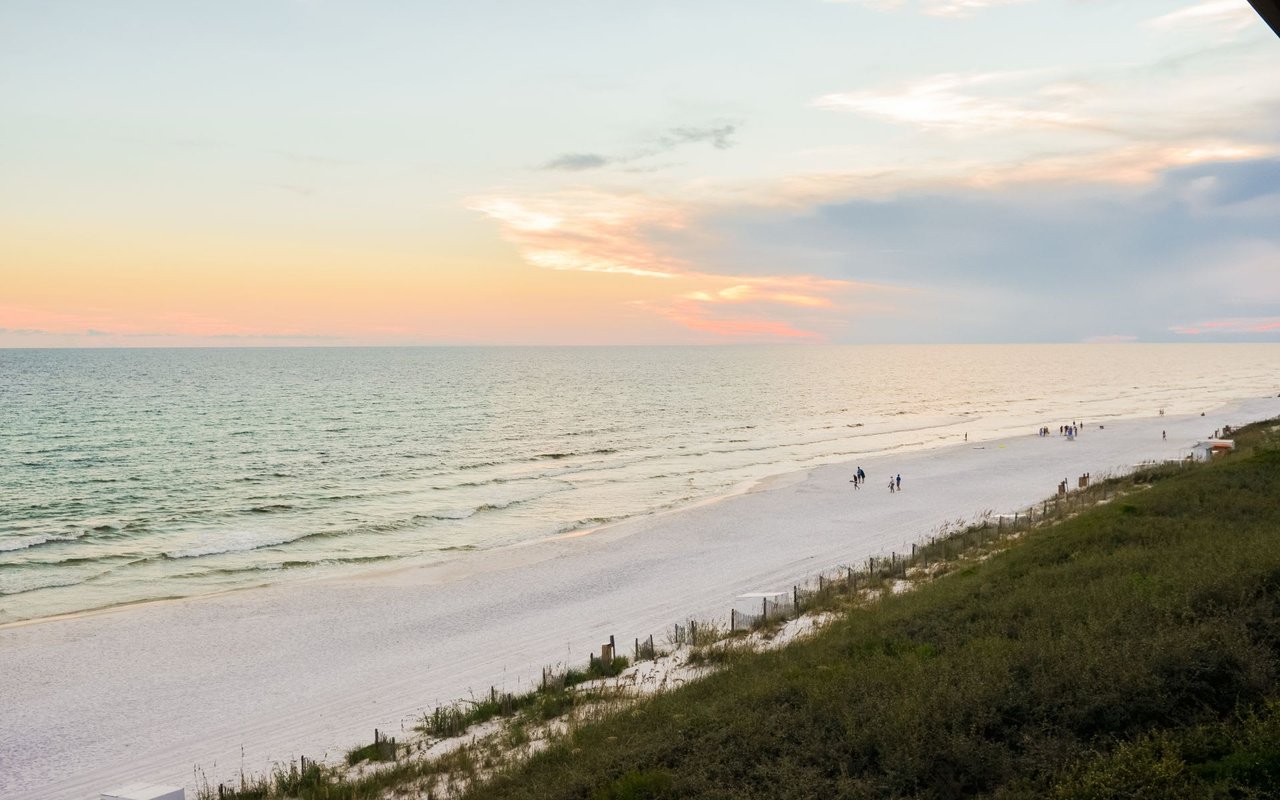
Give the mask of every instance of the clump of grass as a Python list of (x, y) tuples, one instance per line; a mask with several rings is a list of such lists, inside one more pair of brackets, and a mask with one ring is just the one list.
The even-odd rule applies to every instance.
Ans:
[(352, 749), (346, 754), (346, 763), (351, 766), (367, 761), (383, 762), (396, 760), (398, 748), (395, 737), (385, 737), (375, 728), (373, 743)]
[(608, 660), (593, 657), (585, 670), (569, 669), (563, 674), (562, 686), (571, 687), (579, 684), (611, 677), (616, 677), (630, 664), (630, 660), (624, 656), (616, 656)]
[(464, 734), (473, 726), (485, 723), (497, 717), (511, 717), (536, 704), (536, 692), (518, 695), (494, 690), (485, 699), (464, 701), (447, 706), (438, 707), (422, 717), (416, 727), (419, 732), (439, 738), (450, 738)]
[(242, 773), (237, 783), (211, 786), (202, 774), (198, 777), (196, 792), (198, 800), (266, 800), (270, 798), (301, 797), (325, 787), (334, 777), (323, 765), (315, 761), (304, 758), (285, 765), (278, 765), (268, 774), (250, 777)]
[(1235, 717), (1180, 729), (1157, 730), (1130, 741), (1122, 741), (1091, 753), (1055, 787), (1054, 800), (1126, 800), (1146, 797), (1173, 800), (1198, 800), (1202, 798), (1261, 798), (1273, 796), (1275, 787), (1280, 787), (1280, 702), (1273, 700)]
[(724, 667), (742, 658), (753, 650), (739, 639), (731, 641), (718, 643), (699, 647), (691, 648), (686, 658), (686, 663), (693, 666), (702, 667)]
[(671, 793), (674, 782), (670, 771), (655, 769), (629, 771), (608, 785), (600, 788), (592, 794), (592, 800), (658, 800), (676, 796)]

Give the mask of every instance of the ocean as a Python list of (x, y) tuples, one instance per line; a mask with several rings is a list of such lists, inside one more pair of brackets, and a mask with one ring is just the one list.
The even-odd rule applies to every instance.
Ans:
[(769, 476), (900, 448), (926, 448), (1033, 432), (1040, 426), (1209, 410), (1230, 400), (1280, 392), (1280, 345), (1124, 345), (367, 348), (0, 350), (0, 623), (155, 599), (182, 597), (376, 567), (462, 558), (468, 552), (555, 537), (745, 489)]

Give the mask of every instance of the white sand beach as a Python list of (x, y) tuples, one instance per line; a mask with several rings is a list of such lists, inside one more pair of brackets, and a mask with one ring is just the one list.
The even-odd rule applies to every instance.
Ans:
[[(1141, 461), (1177, 459), (1218, 428), (1280, 415), (1280, 399), (1271, 396), (1190, 415), (1087, 423), (1075, 442), (1058, 436), (1056, 419), (1051, 437), (1026, 436), (880, 455), (860, 462), (869, 479), (860, 490), (848, 482), (853, 465), (831, 465), (769, 480), (755, 490), (671, 513), (634, 519), (584, 535), (459, 556), (450, 563), (254, 589), (189, 600), (158, 602), (0, 628), (0, 797), (83, 800), (115, 785), (138, 780), (193, 785), (197, 765), (214, 781), (299, 756), (336, 759), (354, 745), (370, 742), (374, 727), (395, 734), (435, 705), (498, 687), (514, 691), (530, 688), (545, 664), (582, 663), (612, 633), (622, 644), (652, 634), (659, 644), (675, 622), (726, 616), (736, 595), (785, 588), (822, 570), (909, 548), (946, 522), (1019, 509), (1051, 494), (1062, 479), (1128, 471)], [(885, 485), (892, 474), (902, 474), (902, 492), (891, 494)]]

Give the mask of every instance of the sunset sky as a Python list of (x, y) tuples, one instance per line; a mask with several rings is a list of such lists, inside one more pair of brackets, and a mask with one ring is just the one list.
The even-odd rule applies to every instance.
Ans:
[(0, 21), (0, 346), (460, 344), (618, 344), (808, 342), (1280, 341), (1280, 42), (1243, 0), (683, 0), (679, 2), (320, 0), (6, 0)]

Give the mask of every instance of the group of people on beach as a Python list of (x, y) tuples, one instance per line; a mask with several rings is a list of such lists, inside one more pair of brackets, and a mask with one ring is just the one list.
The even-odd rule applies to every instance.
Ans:
[[(1059, 426), (1059, 435), (1064, 435), (1070, 438), (1077, 437), (1082, 424), (1074, 421), (1071, 424)], [(1051, 433), (1049, 426), (1043, 426), (1038, 431), (1038, 436), (1043, 437), (1048, 437)]]
[[(857, 490), (865, 482), (866, 478), (865, 473), (860, 466), (855, 468), (855, 472), (850, 480)], [(896, 492), (901, 490), (901, 474), (889, 478), (888, 485), (891, 493)]]

